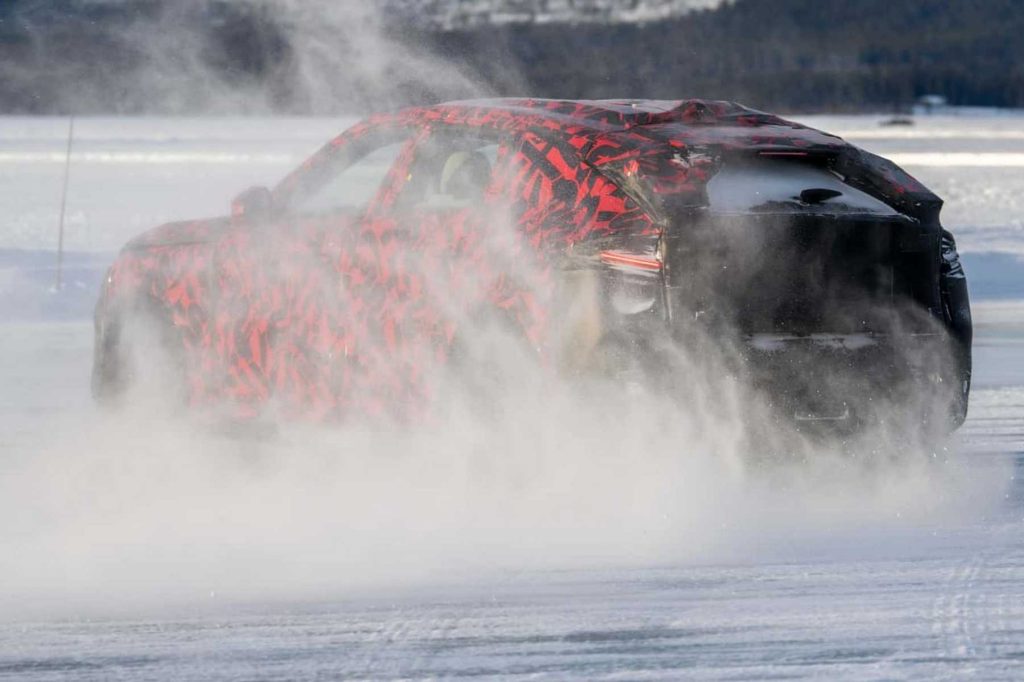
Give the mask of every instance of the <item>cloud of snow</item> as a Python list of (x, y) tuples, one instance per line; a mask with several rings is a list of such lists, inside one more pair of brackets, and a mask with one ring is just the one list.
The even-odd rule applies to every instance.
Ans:
[(137, 394), (122, 410), (64, 414), (49, 434), (36, 437), (29, 452), (15, 450), (0, 482), (0, 612), (12, 617), (53, 614), (135, 614), (174, 608), (209, 608), (235, 603), (339, 598), (471, 581), (501, 580), (524, 571), (621, 568), (905, 555), (927, 551), (936, 530), (968, 523), (996, 505), (1006, 478), (997, 467), (977, 469), (958, 454), (958, 445), (902, 426), (873, 430), (845, 440), (797, 434), (776, 419), (746, 383), (724, 371), (716, 354), (682, 352), (676, 360), (677, 398), (615, 380), (563, 381), (508, 352), (498, 394), (450, 394), (443, 408), (425, 423), (400, 428), (380, 422), (324, 427), (256, 422), (234, 428), (199, 415), (170, 418), (168, 382)]
[[(63, 8), (41, 3), (23, 3), (8, 19), (26, 40), (15, 53), (19, 57), (0, 64), (0, 75), (28, 102), (34, 97), (70, 114), (157, 112), (178, 115), (295, 113), (306, 114), (360, 113), (401, 103), (434, 101), (485, 94), (488, 89), (466, 67), (456, 68), (436, 51), (414, 22), (399, 21), (391, 5), (373, 2), (314, 0), (182, 0), (171, 2), (94, 2)], [(90, 20), (87, 40), (76, 22)], [(67, 59), (67, 50), (77, 51), (79, 59)]]
[[(484, 580), (522, 570), (643, 566), (790, 559), (816, 552), (848, 552), (850, 543), (879, 552), (907, 552), (936, 524), (957, 522), (987, 508), (1000, 482), (967, 470), (951, 444), (901, 422), (846, 439), (803, 434), (779, 417), (736, 368), (729, 345), (702, 338), (669, 351), (672, 392), (620, 377), (563, 377), (537, 364), (501, 333), (483, 329), (469, 341), (496, 352), (499, 392), (481, 398), (474, 387), (455, 382), (442, 408), (423, 424), (401, 427), (378, 421), (323, 428), (294, 424), (250, 424), (237, 431), (195, 416), (168, 418), (166, 382), (135, 396), (122, 410), (66, 413), (3, 470), (0, 488), (0, 613), (137, 611), (172, 604), (208, 604), (212, 600), (319, 599), (447, 581)], [(472, 78), (382, 33), (374, 3), (314, 4), (296, 1), (273, 4), (293, 53), (286, 67), (296, 80), (288, 97), (306, 98), (313, 109), (330, 108), (347, 98), (384, 97), (395, 79), (422, 84), (425, 94), (477, 87)], [(199, 102), (221, 101), (228, 110), (245, 101), (258, 111), (269, 94), (243, 83), (228, 83), (206, 67), (192, 33), (176, 31), (190, 8), (168, 10), (163, 23), (131, 38), (150, 49), (150, 86), (160, 97), (180, 98), (182, 111)], [(359, 69), (356, 91), (335, 90), (331, 74)]]

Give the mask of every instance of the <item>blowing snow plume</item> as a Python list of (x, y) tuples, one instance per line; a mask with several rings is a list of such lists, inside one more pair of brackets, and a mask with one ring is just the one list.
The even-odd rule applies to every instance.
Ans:
[[(657, 349), (665, 362), (662, 380), (651, 386), (627, 365), (611, 379), (582, 370), (560, 375), (541, 365), (516, 334), (454, 308), (464, 347), (462, 363), (435, 396), (437, 410), (410, 424), (369, 417), (322, 428), (286, 419), (270, 432), (251, 422), (225, 433), (203, 413), (172, 417), (174, 371), (150, 364), (152, 383), (139, 385), (120, 410), (73, 415), (6, 474), (3, 483), (3, 612), (114, 613), (240, 601), (328, 599), (447, 582), (499, 580), (520, 570), (617, 568), (716, 562), (785, 560), (816, 553), (917, 551), (923, 528), (981, 513), (997, 484), (972, 476), (955, 456), (914, 430), (868, 432), (848, 443), (794, 433), (735, 369), (733, 349), (720, 338), (691, 337), (688, 344)], [(496, 219), (488, 248), (514, 254), (517, 239)], [(425, 288), (443, 301), (458, 300), (446, 279), (425, 280)], [(503, 262), (509, 277), (535, 279), (527, 260)], [(280, 262), (281, 244), (267, 242), (264, 262)], [(160, 335), (151, 334), (143, 360), (154, 363)], [(284, 263), (278, 275), (298, 276)], [(406, 267), (425, 270), (415, 258)]]
[(50, 109), (79, 114), (118, 112), (125, 114), (154, 113), (177, 115), (294, 113), (321, 114), (364, 112), (406, 104), (486, 94), (486, 87), (465, 67), (455, 68), (423, 43), (423, 36), (391, 15), (388, 6), (379, 3), (284, 0), (184, 0), (180, 2), (83, 2), (57, 7), (48, 2), (28, 0), (11, 7), (6, 21), (22, 39), (9, 45), (10, 57), (0, 64), (0, 70), (13, 102), (41, 102)]
[[(499, 580), (523, 570), (612, 568), (786, 560), (819, 555), (889, 555), (926, 550), (932, 527), (966, 522), (989, 508), (1001, 484), (972, 471), (951, 451), (872, 433), (852, 446), (784, 434), (745, 385), (720, 372), (713, 356), (679, 353), (675, 376), (686, 380), (688, 399), (681, 405), (636, 385), (625, 395), (619, 385), (595, 381), (584, 386), (540, 375), (535, 365), (505, 353), (503, 389), (483, 409), (473, 389), (454, 389), (443, 414), (430, 423), (402, 428), (352, 423), (327, 429), (285, 424), (273, 433), (219, 434), (200, 422), (167, 418), (165, 395), (140, 396), (123, 410), (65, 417), (54, 435), (38, 440), (30, 452), (16, 452), (2, 480), (2, 612), (12, 617), (28, 614), (136, 613), (172, 606), (193, 607), (268, 600), (326, 600), (437, 584)], [(477, 340), (493, 350), (495, 338)]]
[[(356, 383), (364, 410), (328, 429), (285, 418), (273, 430), (255, 430), (262, 422), (243, 422), (243, 434), (218, 432), (222, 415), (170, 417), (175, 357), (157, 358), (168, 328), (144, 323), (134, 356), (152, 379), (132, 387), (119, 411), (75, 414), (22, 452), (2, 482), (4, 613), (38, 609), (123, 609), (210, 600), (323, 598), (402, 584), (485, 578), (522, 568), (584, 568), (777, 558), (854, 538), (882, 545), (892, 528), (913, 538), (915, 525), (983, 509), (990, 482), (962, 481), (960, 463), (916, 429), (872, 430), (846, 442), (805, 436), (778, 416), (737, 368), (736, 344), (696, 332), (686, 343), (652, 343), (663, 363), (651, 374), (630, 362), (633, 337), (603, 341), (593, 304), (607, 301), (616, 315), (639, 315), (649, 309), (654, 239), (638, 230), (639, 255), (612, 250), (595, 258), (611, 271), (630, 264), (641, 269), (612, 290), (582, 269), (552, 293), (575, 300), (564, 317), (543, 316), (538, 283), (550, 282), (552, 268), (529, 257), (533, 246), (512, 225), (523, 216), (495, 203), (484, 216), (469, 216), (452, 161), (482, 169), (481, 158), (509, 171), (504, 181), (531, 184), (531, 173), (513, 172), (527, 159), (567, 158), (536, 135), (515, 149), (485, 149), (487, 140), (457, 141), (420, 157), (436, 170), (420, 169), (409, 145), (399, 144), (392, 179), (408, 181), (418, 193), (417, 231), (406, 235), (382, 219), (366, 230), (370, 258), (338, 240), (364, 234), (355, 230), (328, 232), (328, 222), (314, 217), (276, 233), (273, 211), (256, 224), (227, 220), (173, 226), (145, 234), (132, 248), (153, 248), (149, 260), (168, 267), (175, 286), (140, 287), (184, 300), (188, 267), (207, 273), (217, 266), (218, 318), (204, 327), (191, 300), (171, 326), (198, 331), (189, 344), (217, 334), (207, 359), (235, 340), (233, 363), (214, 372), (198, 361), (184, 390), (253, 398), (279, 378), (270, 371), (250, 382), (247, 373), (283, 356), (296, 360), (267, 416), (288, 415), (288, 396), (320, 405), (320, 393), (301, 381), (312, 360), (335, 361), (344, 369), (327, 379)], [(299, 55), (286, 64), (308, 79), (302, 93), (329, 93), (332, 68), (362, 68), (331, 55), (331, 33), (299, 4), (284, 5), (279, 20)], [(621, 198), (592, 167), (581, 167), (548, 190), (536, 179), (534, 194), (565, 204), (553, 231), (572, 235), (578, 196), (596, 211)], [(407, 344), (402, 326), (382, 323), (372, 342), (332, 332), (323, 314), (349, 306), (370, 319), (383, 308), (419, 328), (451, 346)], [(385, 76), (415, 50), (359, 35), (376, 52), (366, 83)], [(547, 319), (564, 349), (588, 362), (560, 364), (558, 351), (539, 360), (530, 331)], [(434, 410), (390, 419), (395, 386), (420, 389)], [(116, 287), (138, 285), (146, 257), (115, 273)], [(453, 373), (429, 383), (432, 358), (452, 361)], [(509, 316), (475, 316), (484, 294)], [(162, 81), (153, 79), (190, 102), (192, 82)], [(464, 267), (443, 255), (454, 245), (456, 253), (487, 254)], [(462, 83), (462, 77), (435, 64), (420, 73)], [(400, 237), (419, 240), (385, 264), (379, 253), (395, 254)], [(215, 77), (198, 89), (200, 101), (216, 100)], [(219, 234), (216, 250), (204, 253), (201, 238), (204, 230)], [(320, 195), (313, 189), (287, 196), (315, 206)], [(377, 277), (395, 282), (387, 292), (369, 289)], [(404, 305), (412, 291), (431, 305)], [(372, 384), (360, 371), (376, 369)]]

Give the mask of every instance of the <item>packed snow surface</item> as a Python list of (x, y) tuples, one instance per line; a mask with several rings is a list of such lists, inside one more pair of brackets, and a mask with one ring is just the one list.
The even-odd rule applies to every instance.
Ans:
[(646, 412), (577, 414), (551, 394), (542, 405), (515, 405), (534, 421), (505, 420), (492, 430), (467, 420), (409, 435), (356, 429), (329, 431), (294, 429), (245, 435), (204, 431), (136, 409), (110, 415), (95, 409), (87, 392), (92, 330), (87, 318), (99, 273), (125, 239), (160, 221), (225, 213), (231, 196), (251, 184), (271, 184), (348, 122), (340, 120), (234, 120), (84, 119), (77, 121), (68, 193), (66, 289), (51, 293), (66, 119), (0, 119), (0, 358), (0, 679), (368, 679), (515, 676), (566, 679), (960, 678), (1019, 679), (1024, 623), (1024, 308), (1022, 286), (1024, 117), (920, 117), (912, 128), (881, 127), (881, 117), (808, 117), (807, 122), (895, 159), (946, 199), (945, 219), (966, 254), (976, 320), (975, 381), (969, 420), (952, 440), (922, 451), (895, 439), (846, 459), (825, 446), (806, 462), (770, 462), (742, 449), (728, 422), (708, 417), (702, 431)]

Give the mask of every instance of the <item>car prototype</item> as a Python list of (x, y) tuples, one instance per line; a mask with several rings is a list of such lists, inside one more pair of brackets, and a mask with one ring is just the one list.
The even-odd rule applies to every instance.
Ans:
[[(449, 103), (372, 116), (338, 135), (273, 188), (250, 188), (234, 200), (230, 216), (160, 226), (128, 242), (110, 269), (95, 313), (94, 393), (99, 400), (115, 399), (159, 361), (180, 381), (183, 400), (191, 405), (220, 404), (241, 415), (282, 414), (328, 420), (416, 413), (439, 399), (442, 368), (458, 362), (476, 324), (485, 319), (515, 335), (540, 366), (570, 372), (642, 366), (657, 376), (663, 347), (708, 342), (730, 348), (765, 399), (794, 420), (862, 420), (886, 395), (902, 405), (908, 395), (942, 396), (946, 425), (956, 428), (966, 416), (972, 331), (965, 276), (952, 237), (939, 223), (941, 200), (896, 165), (831, 135), (727, 101), (492, 99)], [(687, 388), (667, 381), (666, 389), (685, 397)], [(129, 333), (140, 319), (149, 337)], [(638, 362), (608, 362), (631, 355)]]

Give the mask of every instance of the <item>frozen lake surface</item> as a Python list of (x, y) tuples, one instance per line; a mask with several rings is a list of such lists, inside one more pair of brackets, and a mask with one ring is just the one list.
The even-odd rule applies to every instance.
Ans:
[[(253, 184), (273, 185), (314, 150), (354, 121), (347, 119), (137, 119), (85, 118), (76, 120), (68, 197), (66, 247), (71, 251), (112, 251), (143, 229), (166, 221), (225, 214), (232, 196)], [(1024, 119), (1024, 115), (918, 117), (915, 126), (879, 126), (884, 117), (806, 116), (799, 120), (895, 160), (946, 200), (944, 223), (956, 232), (964, 252), (1024, 252)], [(0, 208), (4, 209), (0, 249), (54, 250), (67, 131), (67, 119), (0, 117)]]
[[(1024, 212), (1024, 117), (920, 118), (913, 128), (881, 128), (878, 117), (809, 117), (806, 121), (897, 160), (947, 200), (944, 216), (966, 255), (976, 316), (975, 383), (969, 420), (951, 443), (911, 465), (886, 460), (770, 468), (674, 464), (671, 458), (715, 458), (678, 442), (659, 454), (590, 442), (583, 457), (565, 454), (587, 435), (504, 432), (501, 445), (522, 455), (523, 463), (481, 471), (446, 461), (492, 447), (486, 440), (444, 438), (419, 444), (428, 466), (384, 452), (385, 465), (370, 460), (374, 434), (297, 434), (245, 440), (191, 433), (190, 428), (98, 413), (87, 394), (92, 330), (87, 317), (99, 271), (124, 240), (158, 221), (223, 212), (231, 195), (253, 183), (272, 183), (346, 122), (239, 120), (196, 121), (95, 119), (79, 121), (68, 210), (69, 290), (48, 294), (66, 120), (0, 118), (0, 304), (5, 315), (0, 351), (0, 680), (368, 679), (525, 676), (555, 679), (945, 679), (1020, 679), (1024, 663), (1024, 342)], [(470, 484), (499, 481), (476, 496)]]

